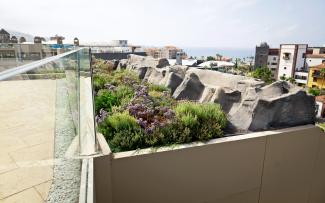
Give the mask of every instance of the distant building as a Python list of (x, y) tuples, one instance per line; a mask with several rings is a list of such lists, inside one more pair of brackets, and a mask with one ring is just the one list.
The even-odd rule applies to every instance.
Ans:
[(146, 48), (145, 51), (148, 56), (152, 56), (154, 58), (162, 58), (162, 53), (160, 48)]
[(128, 45), (128, 40), (112, 40), (109, 44), (110, 46), (119, 47), (127, 47)]
[(56, 35), (52, 37), (50, 37), (51, 42), (52, 41), (56, 41), (56, 43), (60, 45), (63, 44), (63, 39), (64, 41), (65, 37), (57, 35)]
[(300, 85), (307, 85), (308, 75), (308, 71), (305, 64), (306, 64), (306, 60), (305, 59), (307, 51), (308, 45), (306, 44), (281, 44), (280, 47), (280, 54), (278, 72), (278, 81), (282, 78), (294, 78), (297, 84)]
[(261, 46), (256, 46), (255, 57), (254, 69), (265, 67), (269, 68), (270, 69), (272, 73), (272, 77), (275, 79), (277, 79), (278, 70), (279, 56), (279, 49), (277, 48), (270, 48), (268, 44), (265, 42), (264, 42), (259, 45)]
[(19, 39), (19, 43), (23, 43), (26, 42), (26, 41), (25, 37), (20, 37)]
[(255, 63), (254, 68), (256, 69), (257, 68), (266, 67), (268, 62), (269, 46), (266, 42), (264, 42), (259, 45), (261, 46), (256, 46), (255, 57)]
[(12, 36), (10, 40), (10, 43), (17, 44), (18, 42), (18, 40), (16, 36)]
[(325, 47), (311, 47), (307, 49), (306, 62), (307, 69), (311, 67), (319, 65), (325, 62)]
[(310, 47), (306, 44), (281, 44), (280, 49), (276, 48), (270, 48), (268, 44), (265, 42), (260, 45), (261, 46), (256, 46), (255, 64), (255, 68), (264, 67), (268, 67), (272, 72), (272, 76), (277, 80), (292, 78), (295, 78), (295, 83), (302, 86), (307, 85), (311, 87), (314, 86), (320, 86), (309, 81), (312, 80), (317, 83), (315, 78), (311, 77), (312, 71), (318, 72), (314, 67), (325, 63), (325, 47)]
[(182, 59), (186, 59), (187, 57), (186, 53), (181, 49), (177, 47), (170, 45), (171, 46), (166, 46), (162, 48), (146, 48), (145, 50), (148, 56), (152, 56), (154, 58), (163, 58), (172, 59), (176, 59), (177, 55), (177, 53), (181, 53), (181, 57)]
[(174, 46), (166, 46), (161, 49), (162, 55), (161, 53), (162, 57), (163, 58), (172, 59), (176, 59), (177, 53), (182, 53), (183, 56), (183, 50)]
[(320, 95), (322, 96), (317, 96), (315, 97), (316, 107), (316, 117), (319, 118), (324, 118), (325, 114), (325, 95)]
[(182, 52), (177, 52), (176, 55), (176, 65), (182, 65)]
[(74, 44), (75, 46), (79, 46), (79, 40), (76, 36), (74, 39)]
[(34, 44), (41, 44), (42, 42), (42, 38), (38, 36), (35, 36), (34, 39)]
[(2, 29), (0, 31), (0, 43), (10, 43), (10, 35), (6, 30)]
[(325, 79), (321, 74), (321, 69), (325, 69), (325, 62), (321, 64), (316, 66), (312, 67), (309, 68), (308, 81), (308, 87), (313, 88), (324, 88), (325, 86)]
[(272, 76), (275, 80), (277, 77), (278, 72), (279, 56), (279, 49), (273, 48), (269, 48), (268, 52), (267, 67), (271, 70), (272, 74)]

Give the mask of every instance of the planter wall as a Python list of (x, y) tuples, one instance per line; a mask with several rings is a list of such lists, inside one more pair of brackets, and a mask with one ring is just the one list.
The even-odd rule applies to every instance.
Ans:
[[(94, 159), (96, 202), (132, 203), (197, 203), (201, 202), (210, 203), (214, 202), (227, 203), (245, 203), (272, 203), (277, 202), (292, 203), (325, 203), (325, 134), (319, 129), (312, 125), (303, 126), (273, 131), (259, 132), (212, 140), (204, 144), (202, 143), (182, 145), (176, 148), (162, 148), (154, 152), (150, 149), (112, 154), (108, 153), (103, 157), (99, 157)], [(101, 146), (107, 148), (101, 139)]]

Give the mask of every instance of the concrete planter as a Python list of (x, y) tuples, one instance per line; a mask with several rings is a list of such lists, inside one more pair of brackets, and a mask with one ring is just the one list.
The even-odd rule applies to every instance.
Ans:
[(111, 153), (105, 140), (100, 134), (98, 138), (104, 156), (94, 158), (94, 166), (95, 194), (97, 202), (130, 203), (157, 203), (184, 202), (188, 203), (209, 202), (267, 203), (282, 202), (288, 203), (292, 202), (317, 203), (325, 202), (325, 134), (318, 128), (312, 125), (307, 125), (285, 129), (252, 133), (230, 137), (214, 139), (204, 143), (195, 143), (180, 145), (176, 147), (164, 147), (156, 150), (150, 149), (117, 153)]

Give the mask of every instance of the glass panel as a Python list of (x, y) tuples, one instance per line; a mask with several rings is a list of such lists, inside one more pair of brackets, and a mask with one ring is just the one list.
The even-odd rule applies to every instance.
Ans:
[(67, 198), (66, 202), (77, 202), (79, 197), (81, 165), (81, 156), (88, 156), (96, 153), (96, 141), (93, 118), (93, 98), (91, 80), (90, 58), (88, 49), (81, 49), (56, 60), (37, 67), (33, 69), (0, 81), (0, 192), (0, 199), (5, 199), (10, 196), (17, 194), (24, 190), (32, 187), (44, 191), (49, 191), (49, 196), (43, 199), (48, 199), (52, 202), (60, 202)]
[(90, 53), (89, 49), (84, 49), (78, 53), (80, 58), (79, 62), (80, 70), (80, 128), (80, 143), (81, 155), (87, 155), (96, 154), (96, 142), (94, 120), (93, 92), (92, 87), (92, 75), (90, 63)]
[(0, 72), (8, 69), (26, 64), (46, 58), (70, 51), (75, 47), (72, 46), (63, 45), (61, 46), (55, 45), (27, 43), (7, 44), (2, 43), (0, 46)]

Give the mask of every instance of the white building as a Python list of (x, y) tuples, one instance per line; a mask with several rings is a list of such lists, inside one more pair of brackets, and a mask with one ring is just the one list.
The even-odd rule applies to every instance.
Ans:
[(272, 72), (272, 76), (275, 80), (277, 77), (277, 73), (279, 62), (279, 49), (269, 49), (268, 53), (267, 66), (271, 71)]
[(128, 45), (128, 40), (113, 40), (109, 42), (110, 47), (111, 46), (118, 47), (127, 47)]
[(308, 49), (308, 52), (306, 56), (306, 66), (308, 70), (311, 67), (319, 65), (325, 62), (325, 47), (312, 47)]
[(279, 63), (278, 74), (277, 78), (279, 81), (282, 77), (289, 78), (291, 78), (289, 77), (295, 78), (297, 84), (305, 85), (307, 84), (308, 76), (308, 70), (306, 69), (305, 62), (306, 64), (305, 58), (308, 46), (307, 44), (281, 44), (280, 47)]

